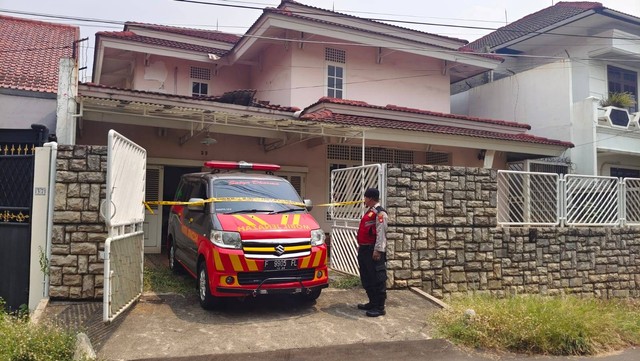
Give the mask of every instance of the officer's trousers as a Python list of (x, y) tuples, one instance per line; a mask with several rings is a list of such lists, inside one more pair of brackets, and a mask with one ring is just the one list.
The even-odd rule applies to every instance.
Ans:
[(372, 257), (374, 249), (373, 245), (360, 245), (358, 251), (358, 258), (360, 277), (362, 285), (366, 292), (370, 303), (376, 308), (383, 310), (385, 305), (386, 295), (386, 282), (387, 278), (386, 269), (386, 253), (382, 251), (380, 260), (374, 261)]

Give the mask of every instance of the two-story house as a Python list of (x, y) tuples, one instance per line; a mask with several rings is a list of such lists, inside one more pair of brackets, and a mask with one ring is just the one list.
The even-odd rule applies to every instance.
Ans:
[[(403, 28), (284, 0), (277, 8), (267, 8), (244, 35), (240, 37), (219, 32), (129, 22), (119, 32), (100, 32), (96, 36), (93, 82), (79, 85), (77, 124), (79, 144), (105, 144), (107, 131), (114, 128), (148, 150), (147, 200), (172, 199), (179, 175), (185, 172), (201, 169), (204, 160), (240, 160), (282, 164), (280, 175), (291, 180), (303, 197), (320, 204), (329, 200), (330, 169), (372, 163), (410, 163), (503, 168), (508, 161), (561, 155), (572, 143), (530, 135), (527, 124), (491, 118), (482, 118), (450, 114), (450, 84), (497, 67), (503, 59), (494, 55), (479, 54), (463, 49), (466, 41)], [(161, 227), (168, 209), (155, 216), (148, 215), (147, 251), (158, 252), (160, 248)], [(317, 220), (326, 220), (326, 207), (312, 210)]]
[[(531, 133), (540, 136), (551, 136), (572, 141), (576, 145), (563, 155), (564, 160), (569, 161), (573, 172), (580, 174), (625, 177), (640, 177), (640, 129), (638, 107), (638, 85), (640, 69), (640, 18), (615, 10), (607, 8), (596, 2), (560, 2), (501, 28), (467, 45), (466, 49), (500, 55), (506, 60), (493, 70), (484, 74), (453, 85), (452, 112), (480, 117), (492, 117), (531, 124)], [(602, 108), (599, 102), (613, 92), (629, 92), (637, 103), (628, 109), (613, 110)]]

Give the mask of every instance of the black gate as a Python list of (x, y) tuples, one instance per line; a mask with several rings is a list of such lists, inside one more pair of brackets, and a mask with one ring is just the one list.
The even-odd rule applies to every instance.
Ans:
[(16, 310), (22, 305), (27, 305), (29, 297), (29, 280), (31, 233), (31, 214), (33, 186), (35, 147), (41, 146), (47, 140), (48, 134), (47, 128), (39, 125), (32, 125), (32, 129), (0, 129), (0, 296), (6, 303), (6, 307), (11, 310)]

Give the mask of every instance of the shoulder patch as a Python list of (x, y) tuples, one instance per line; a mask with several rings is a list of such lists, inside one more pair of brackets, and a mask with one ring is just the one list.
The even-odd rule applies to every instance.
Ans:
[(378, 221), (381, 223), (385, 222), (384, 221), (384, 215), (383, 213), (379, 213), (378, 216)]

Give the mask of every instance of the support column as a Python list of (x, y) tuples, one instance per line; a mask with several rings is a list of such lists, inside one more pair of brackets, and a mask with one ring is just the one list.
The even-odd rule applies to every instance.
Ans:
[(76, 112), (76, 100), (78, 88), (78, 70), (76, 60), (71, 58), (61, 58), (59, 66), (58, 88), (57, 99), (57, 107), (56, 114), (57, 118), (56, 127), (56, 134), (58, 143), (65, 145), (75, 145), (76, 139), (76, 119), (74, 116)]

